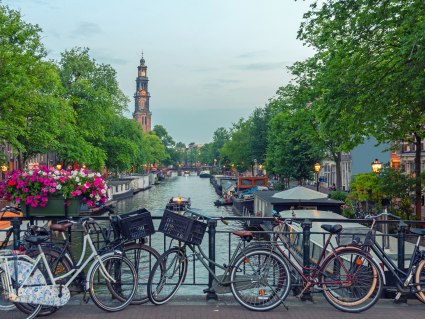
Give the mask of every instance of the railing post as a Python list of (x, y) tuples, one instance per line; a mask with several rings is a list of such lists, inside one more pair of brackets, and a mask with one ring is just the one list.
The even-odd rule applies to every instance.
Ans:
[[(215, 262), (215, 244), (216, 232), (217, 220), (213, 219), (209, 219), (208, 221), (209, 247), (209, 258), (211, 261), (209, 262), (209, 266), (213, 272), (214, 274), (215, 272), (215, 264), (212, 262)], [(209, 272), (208, 282), (208, 286), (209, 288), (206, 297), (207, 300), (218, 300), (218, 297), (216, 293), (212, 288), (213, 281), (214, 279), (213, 275)]]
[(11, 222), (11, 223), (13, 227), (13, 242), (14, 250), (18, 250), (19, 249), (20, 239), (20, 226), (22, 223), (21, 219), (16, 217), (14, 217)]
[[(304, 269), (303, 271), (305, 276), (309, 276), (310, 270), (310, 257), (310, 230), (312, 227), (312, 223), (309, 219), (305, 219), (301, 224), (301, 226), (303, 229), (303, 263)], [(303, 300), (312, 300), (312, 297), (309, 289), (306, 289), (300, 299)]]
[(398, 223), (397, 230), (397, 238), (398, 242), (397, 253), (398, 257), (397, 258), (398, 267), (400, 270), (404, 270), (405, 268), (405, 233), (407, 228), (407, 224), (403, 221), (402, 220)]

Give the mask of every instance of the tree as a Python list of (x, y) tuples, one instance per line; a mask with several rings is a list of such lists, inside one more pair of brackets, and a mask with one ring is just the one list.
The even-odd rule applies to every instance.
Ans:
[(219, 166), (222, 160), (220, 157), (220, 151), (223, 146), (227, 140), (228, 141), (230, 139), (230, 135), (228, 131), (228, 130), (223, 127), (219, 127), (221, 128), (216, 129), (213, 135), (213, 138), (212, 147), (214, 159), (217, 159)]
[(315, 118), (311, 108), (301, 96), (300, 92), (297, 86), (291, 84), (279, 89), (277, 98), (271, 101), (269, 106), (272, 117), (269, 124), (266, 163), (268, 170), (289, 179), (292, 178), (298, 180), (300, 184), (305, 179), (311, 179), (312, 171), (315, 162), (320, 161), (323, 157), (323, 143), (318, 137), (318, 133), (314, 124)]
[(425, 115), (423, 111), (425, 96), (423, 70), (425, 66), (425, 50), (418, 40), (425, 37), (425, 30), (423, 23), (425, 14), (423, 1), (385, 0), (381, 1), (363, 0), (326, 1), (313, 4), (310, 11), (305, 14), (305, 19), (299, 31), (299, 38), (317, 49), (317, 60), (323, 67), (321, 76), (323, 100), (328, 102), (321, 115), (322, 119), (326, 118), (329, 123), (339, 123), (344, 126), (344, 131), (354, 136), (374, 135), (379, 142), (412, 141), (415, 145), (415, 176), (416, 180), (415, 189), (416, 215), (420, 218), (421, 210), (421, 192), (420, 165), (421, 143), (425, 136)]
[(412, 206), (413, 204), (411, 194), (414, 193), (415, 185), (415, 179), (399, 170), (393, 169), (385, 166), (381, 171), (378, 179), (380, 188), (388, 202), (390, 211), (399, 215), (404, 219), (411, 219), (412, 211)]
[(27, 23), (23, 21), (20, 13), (10, 9), (6, 6), (0, 6), (0, 42), (0, 81), (2, 85), (0, 92), (0, 139), (9, 142), (17, 151), (20, 158), (19, 164), (22, 169), (23, 164), (29, 157), (52, 150), (58, 144), (57, 137), (64, 124), (72, 119), (66, 104), (60, 97), (61, 86), (55, 66), (51, 62), (43, 61), (47, 54), (41, 42), (41, 30), (38, 26)]
[(144, 134), (144, 142), (146, 146), (146, 164), (152, 164), (157, 163), (157, 164), (165, 160), (168, 156), (165, 146), (162, 143), (160, 139), (155, 133), (151, 132), (147, 133), (149, 134)]
[(106, 133), (109, 128), (107, 124), (111, 122), (115, 115), (121, 115), (123, 111), (127, 108), (128, 99), (119, 88), (115, 71), (110, 65), (98, 64), (89, 55), (89, 49), (76, 48), (64, 52), (59, 63), (60, 69), (60, 74), (65, 91), (65, 97), (69, 102), (75, 113), (75, 134), (68, 135), (67, 143), (60, 154), (64, 161), (71, 161), (66, 150), (70, 148), (78, 141), (83, 151), (77, 153), (81, 156), (78, 161), (83, 161), (87, 164), (96, 168), (100, 168), (104, 166), (106, 157), (106, 153), (102, 146), (106, 138)]
[(146, 155), (145, 145), (143, 143), (144, 138), (143, 133), (138, 123), (131, 119), (128, 119), (122, 116), (115, 116), (109, 125), (109, 128), (106, 134), (106, 139), (103, 147), (106, 152), (106, 167), (110, 170), (114, 170), (116, 173), (124, 171), (143, 171), (142, 164), (147, 162), (145, 161)]

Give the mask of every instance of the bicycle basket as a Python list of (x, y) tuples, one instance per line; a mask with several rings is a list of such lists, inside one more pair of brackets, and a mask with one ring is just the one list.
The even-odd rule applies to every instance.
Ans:
[(194, 219), (194, 217), (177, 214), (172, 211), (165, 209), (158, 231), (163, 232), (166, 236), (191, 244), (197, 245), (201, 244), (204, 235), (206, 230), (207, 224), (198, 220)]
[(129, 240), (133, 240), (149, 236), (155, 233), (155, 230), (150, 212), (143, 208), (136, 211), (116, 216), (115, 222), (118, 227), (120, 233), (122, 237)]
[(369, 228), (365, 227), (364, 228), (356, 227), (351, 228), (345, 228), (338, 234), (336, 239), (338, 246), (369, 246), (373, 245), (375, 238), (373, 231)]

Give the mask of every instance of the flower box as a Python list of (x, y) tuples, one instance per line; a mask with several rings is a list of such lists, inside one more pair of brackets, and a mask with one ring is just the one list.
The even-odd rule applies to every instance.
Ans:
[[(22, 211), (24, 212), (24, 216), (27, 216), (27, 212), (29, 209), (29, 216), (42, 217), (75, 217), (80, 215), (81, 202), (80, 199), (76, 198), (65, 200), (63, 198), (59, 198), (49, 197), (45, 207), (38, 206), (36, 207), (31, 207), (26, 205), (22, 205)], [(66, 208), (67, 210), (68, 215), (66, 215)]]
[[(85, 169), (78, 169), (70, 171), (64, 170), (58, 170), (52, 167), (40, 166), (42, 167), (24, 170), (15, 170), (10, 172), (6, 172), (4, 181), (0, 181), (0, 197), (6, 200), (20, 205), (31, 216), (74, 216), (78, 216), (80, 211), (80, 200), (90, 207), (99, 206), (103, 205), (107, 198), (107, 187), (106, 182), (100, 173), (92, 173)], [(67, 198), (67, 206), (65, 206), (64, 198)]]

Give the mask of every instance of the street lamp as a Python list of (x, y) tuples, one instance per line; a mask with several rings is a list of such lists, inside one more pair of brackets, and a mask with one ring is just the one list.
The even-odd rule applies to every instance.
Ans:
[(382, 162), (379, 162), (378, 159), (375, 159), (375, 161), (371, 163), (372, 169), (372, 170), (375, 174), (379, 174), (382, 168)]
[(319, 177), (318, 179), (320, 169), (321, 167), (320, 162), (319, 164), (318, 162), (314, 164), (314, 170), (316, 174), (316, 188), (318, 192), (319, 190)]

